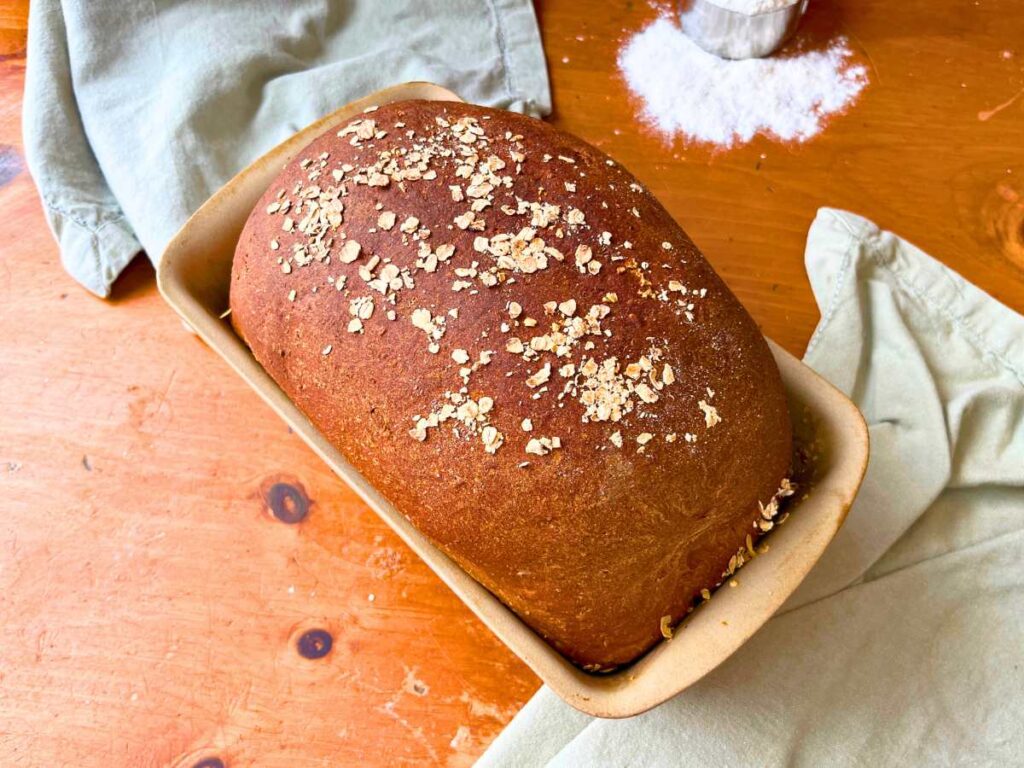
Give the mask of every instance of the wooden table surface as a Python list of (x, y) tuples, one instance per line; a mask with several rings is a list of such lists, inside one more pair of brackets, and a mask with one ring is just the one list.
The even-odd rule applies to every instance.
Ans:
[[(137, 259), (106, 302), (89, 296), (63, 273), (22, 156), (20, 130), (27, 1), (0, 3), (0, 352), (0, 763), (6, 766), (192, 766), (214, 756), (228, 766), (470, 764), (538, 687), (537, 681), (404, 546), (203, 344), (187, 334), (156, 292), (152, 268)], [(614, 65), (620, 41), (657, 14), (643, 1), (545, 0), (538, 7), (554, 92), (554, 122), (597, 144), (635, 171), (674, 213), (769, 335), (799, 354), (819, 317), (803, 270), (802, 243), (817, 206), (847, 207), (901, 233), (1016, 310), (1024, 310), (1024, 99), (1010, 100), (1024, 89), (1024, 16), (1018, 0), (813, 0), (805, 31), (819, 40), (843, 33), (870, 69), (871, 84), (855, 108), (806, 145), (789, 146), (762, 139), (724, 154), (667, 143), (636, 125), (635, 108)], [(334, 646), (321, 660), (301, 657), (296, 639), (313, 628), (329, 632)], [(302, 523), (285, 524), (273, 515), (284, 514), (309, 507)], [(291, 486), (288, 505), (268, 492), (278, 482)]]

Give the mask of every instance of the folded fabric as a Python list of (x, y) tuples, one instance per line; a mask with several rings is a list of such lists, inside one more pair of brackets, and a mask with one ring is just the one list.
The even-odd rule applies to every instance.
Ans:
[(1019, 764), (1024, 756), (1024, 492), (1024, 320), (907, 242), (850, 213), (822, 208), (809, 232), (805, 263), (822, 316), (804, 360), (857, 401), (871, 428), (872, 455), (864, 485), (843, 529), (797, 593), (753, 639), (718, 669), (662, 707), (626, 721), (596, 720), (573, 711), (544, 688), (527, 704), (479, 762), (479, 766), (645, 766), (770, 765), (845, 766)]
[(392, 84), (425, 79), (447, 87), (469, 101), (540, 116), (550, 111), (550, 95), (539, 31), (530, 0), (419, 0), (412, 2), (294, 0), (290, 2), (193, 0), (187, 3), (127, 3), (116, 0), (35, 0), (31, 3), (23, 125), (27, 159), (68, 271), (92, 292), (105, 297), (118, 273), (143, 248), (154, 262), (185, 219), (238, 170), (299, 129), (345, 103)]

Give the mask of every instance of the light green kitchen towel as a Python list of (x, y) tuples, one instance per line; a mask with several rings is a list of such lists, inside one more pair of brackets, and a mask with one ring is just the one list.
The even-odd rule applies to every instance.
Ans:
[(842, 531), (797, 593), (757, 635), (711, 674), (658, 709), (628, 720), (598, 720), (578, 714), (542, 687), (481, 759), (479, 766), (612, 766), (616, 768), (676, 766), (999, 766), (1024, 765), (1024, 319), (908, 243), (851, 213), (823, 208), (810, 229), (805, 262), (822, 317), (804, 360), (853, 398), (870, 425), (872, 455), (862, 491)]
[(30, 15), (23, 125), (26, 155), (68, 272), (91, 291), (105, 297), (116, 276), (142, 248), (155, 261), (190, 214), (235, 173), (278, 142), (336, 108), (385, 86), (422, 79), (448, 87), (467, 101), (538, 115), (550, 112), (550, 94), (539, 32), (531, 0), (206, 0), (142, 2), (111, 0), (32, 0)]

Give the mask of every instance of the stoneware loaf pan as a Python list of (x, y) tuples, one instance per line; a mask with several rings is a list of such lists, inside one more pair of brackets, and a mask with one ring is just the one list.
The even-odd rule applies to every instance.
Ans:
[(628, 717), (652, 708), (687, 688), (729, 657), (773, 615), (811, 569), (841, 526), (861, 482), (868, 456), (867, 430), (858, 409), (842, 394), (778, 345), (771, 345), (787, 389), (799, 441), (814, 470), (785, 508), (790, 517), (766, 537), (770, 548), (741, 569), (738, 588), (724, 588), (690, 614), (670, 640), (663, 641), (633, 665), (608, 675), (589, 675), (568, 662), (499, 601), (423, 536), (337, 452), (272, 380), (222, 316), (227, 308), (231, 265), (236, 243), (251, 210), (283, 166), (316, 136), (373, 106), (406, 99), (459, 100), (452, 92), (428, 83), (408, 83), (375, 93), (335, 111), (274, 148), (231, 180), (193, 215), (168, 246), (158, 268), (158, 289), (189, 327), (226, 360), (326, 463), (365, 500), (503, 642), (566, 702), (585, 713), (602, 717)]

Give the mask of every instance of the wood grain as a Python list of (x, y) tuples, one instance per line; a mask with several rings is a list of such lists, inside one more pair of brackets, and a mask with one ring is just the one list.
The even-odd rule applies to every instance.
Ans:
[(0, 5), (0, 57), (9, 57), (24, 56), (27, 32), (28, 12), (28, 2), (20, 0), (4, 0)]
[[(92, 298), (65, 277), (23, 162), (19, 127), (27, 1), (0, 3), (0, 271), (0, 763), (5, 765), (192, 766), (215, 756), (228, 766), (470, 764), (533, 691), (537, 681), (439, 582), (210, 352), (184, 331), (156, 294), (151, 267), (138, 260), (119, 282), (109, 303)], [(804, 32), (816, 40), (843, 33), (871, 69), (871, 84), (856, 107), (803, 146), (780, 145), (765, 139), (726, 153), (669, 143), (636, 124), (636, 108), (614, 68), (619, 42), (656, 15), (643, 1), (545, 0), (538, 7), (554, 90), (556, 123), (604, 148), (642, 178), (677, 217), (770, 336), (799, 354), (818, 318), (801, 261), (806, 230), (819, 205), (846, 207), (898, 231), (1018, 311), (1024, 302), (1024, 97), (992, 113), (1024, 88), (1024, 18), (1014, 0), (910, 0), (906, 2), (814, 0)], [(322, 628), (332, 637), (331, 651), (317, 660), (299, 654), (299, 637)]]

